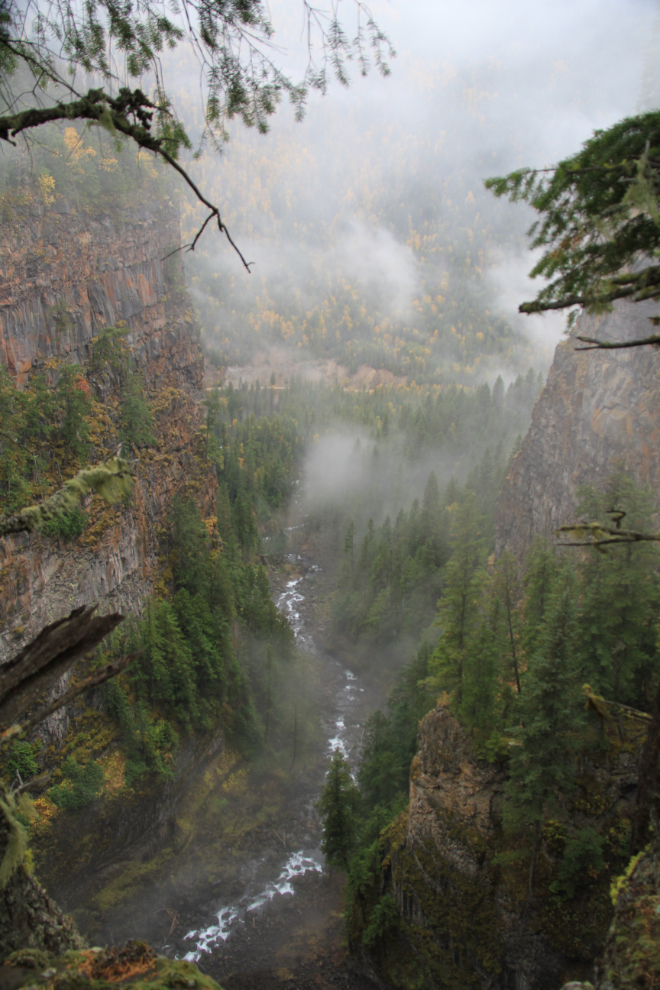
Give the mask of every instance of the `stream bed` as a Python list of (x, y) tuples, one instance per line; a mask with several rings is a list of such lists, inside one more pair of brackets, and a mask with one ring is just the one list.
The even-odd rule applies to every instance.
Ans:
[[(188, 931), (178, 943), (177, 957), (196, 962), (224, 982), (228, 972), (244, 971), (246, 953), (256, 969), (273, 962), (274, 943), (288, 937), (291, 927), (310, 922), (316, 913), (337, 914), (337, 901), (341, 909), (341, 893), (337, 886), (338, 878), (329, 876), (319, 847), (322, 831), (315, 807), (323, 782), (320, 775), (313, 793), (301, 793), (296, 811), (299, 819), (307, 824), (300, 843), (300, 830), (294, 830), (293, 835), (275, 833), (282, 844), (282, 853), (275, 853), (270, 842), (261, 854), (248, 859), (241, 868), (241, 894), (226, 900), (218, 899), (204, 909), (205, 923)], [(314, 655), (321, 667), (325, 701), (321, 715), (328, 757), (338, 748), (356, 768), (363, 722), (374, 705), (358, 676), (319, 647), (311, 631), (313, 603), (309, 592), (320, 569), (316, 563), (298, 555), (291, 555), (288, 562), (297, 568), (299, 576), (291, 578), (274, 596), (278, 608), (288, 618), (300, 649)]]

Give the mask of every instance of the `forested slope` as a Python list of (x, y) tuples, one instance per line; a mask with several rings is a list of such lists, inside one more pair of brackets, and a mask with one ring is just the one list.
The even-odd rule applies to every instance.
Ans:
[[(359, 112), (348, 107), (325, 107), (321, 120), (311, 111), (303, 129), (287, 119), (276, 121), (265, 152), (261, 136), (232, 129), (220, 164), (206, 151), (189, 167), (197, 182), (216, 203), (255, 269), (249, 277), (202, 240), (186, 265), (212, 360), (243, 365), (274, 344), (294, 354), (335, 359), (346, 373), (354, 373), (361, 364), (384, 369), (418, 383), (453, 382), (476, 383), (505, 369), (517, 373), (540, 361), (547, 366), (552, 353), (540, 338), (530, 339), (527, 326), (504, 314), (502, 287), (494, 270), (501, 261), (511, 266), (523, 249), (528, 214), (508, 211), (483, 189), (483, 178), (499, 169), (509, 153), (499, 150), (520, 140), (517, 121), (500, 117), (497, 89), (507, 72), (495, 63), (472, 72), (456, 67), (400, 66), (411, 101), (418, 100), (433, 123), (420, 130), (416, 117), (384, 127), (369, 126)], [(184, 206), (184, 230), (192, 236), (203, 214), (192, 201)]]

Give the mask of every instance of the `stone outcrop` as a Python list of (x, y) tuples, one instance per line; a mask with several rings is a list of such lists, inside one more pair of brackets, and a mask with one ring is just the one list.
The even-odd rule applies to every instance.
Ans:
[[(655, 491), (660, 485), (660, 359), (657, 349), (648, 347), (619, 350), (576, 352), (577, 341), (572, 337), (558, 345), (553, 364), (535, 408), (530, 429), (512, 464), (495, 509), (496, 553), (508, 549), (522, 560), (536, 534), (549, 538), (560, 525), (574, 521), (577, 488), (588, 483), (602, 484), (619, 465), (625, 467), (640, 484), (648, 483)], [(647, 317), (656, 313), (657, 305), (621, 303), (607, 317), (580, 319), (578, 333), (615, 342), (650, 336), (654, 330)]]
[[(173, 494), (196, 478), (193, 438), (202, 421), (201, 393), (204, 363), (196, 336), (180, 255), (162, 260), (180, 241), (178, 212), (170, 205), (146, 204), (133, 215), (76, 213), (65, 203), (58, 212), (30, 207), (16, 208), (0, 230), (0, 358), (21, 382), (53, 358), (87, 365), (92, 338), (104, 327), (123, 321), (129, 330), (127, 341), (149, 388), (157, 389), (157, 407), (154, 411), (157, 450), (141, 453), (134, 493), (129, 508), (108, 510), (97, 526), (94, 538), (79, 540), (73, 548), (57, 540), (22, 535), (0, 540), (0, 661), (5, 660), (46, 625), (83, 603), (99, 602), (101, 609), (136, 613), (152, 588), (158, 561), (158, 529), (164, 524)], [(197, 476), (197, 495), (205, 517), (215, 514), (215, 481)], [(66, 730), (66, 713), (61, 713), (48, 724), (49, 735), (60, 739)], [(98, 381), (99, 398), (104, 399), (102, 379)]]
[[(431, 987), (517, 988), (521, 990), (555, 990), (567, 978), (580, 976), (603, 945), (611, 913), (608, 871), (589, 889), (582, 889), (579, 906), (562, 902), (550, 890), (562, 854), (553, 837), (557, 822), (547, 823), (537, 863), (534, 898), (530, 902), (528, 888), (529, 857), (516, 839), (511, 843), (501, 828), (506, 771), (476, 757), (467, 735), (449, 709), (441, 705), (425, 717), (420, 726), (419, 751), (411, 766), (410, 807), (384, 834), (386, 852), (384, 889), (392, 893), (402, 923), (395, 939), (406, 946), (404, 957), (416, 960), (415, 977)], [(627, 834), (636, 786), (636, 753), (614, 740), (607, 758), (597, 761), (584, 755), (570, 814), (574, 828), (591, 827), (603, 835)], [(391, 960), (382, 967), (387, 982), (398, 967)], [(402, 979), (394, 977), (394, 985), (409, 985)]]

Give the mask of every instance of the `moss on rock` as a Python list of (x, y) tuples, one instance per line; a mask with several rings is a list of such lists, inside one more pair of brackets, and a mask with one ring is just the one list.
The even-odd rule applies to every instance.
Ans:
[(158, 956), (150, 946), (140, 940), (131, 940), (123, 946), (104, 949), (96, 948), (68, 952), (59, 957), (49, 956), (43, 952), (38, 953), (21, 950), (13, 953), (0, 970), (0, 988), (43, 988), (47, 990), (108, 990), (121, 986), (131, 986), (139, 990), (222, 990), (216, 982), (202, 973), (193, 963), (171, 960)]

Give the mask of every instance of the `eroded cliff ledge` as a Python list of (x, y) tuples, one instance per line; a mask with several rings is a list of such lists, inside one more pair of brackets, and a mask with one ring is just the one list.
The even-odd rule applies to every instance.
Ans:
[[(526, 836), (504, 832), (502, 823), (507, 765), (494, 766), (476, 756), (469, 738), (448, 707), (440, 705), (421, 721), (418, 753), (411, 766), (410, 807), (384, 832), (383, 891), (393, 895), (400, 921), (388, 931), (372, 957), (387, 985), (486, 990), (516, 986), (517, 990), (555, 990), (566, 980), (585, 976), (603, 946), (612, 913), (608, 884), (626, 862), (628, 837), (636, 784), (636, 743), (628, 743), (611, 734), (608, 745), (585, 741), (574, 794), (546, 821), (536, 866), (533, 896), (529, 896), (530, 849)], [(553, 886), (570, 830), (591, 828), (604, 838), (608, 864), (598, 875), (580, 875), (573, 898), (560, 897)], [(351, 924), (360, 925), (356, 911)]]
[[(572, 337), (558, 346), (548, 379), (533, 412), (532, 423), (522, 447), (514, 459), (495, 509), (496, 554), (508, 549), (522, 560), (536, 534), (549, 538), (558, 527), (575, 519), (575, 494), (580, 485), (603, 482), (619, 465), (626, 468), (640, 484), (648, 483), (657, 491), (660, 482), (660, 356), (655, 348), (647, 347), (613, 351), (575, 352), (578, 342)], [(581, 318), (578, 333), (616, 342), (649, 336), (653, 329), (647, 318), (658, 310), (654, 304), (617, 302), (614, 312), (602, 318)]]
[[(67, 203), (50, 210), (34, 206), (15, 207), (3, 220), (0, 236), (0, 358), (21, 383), (51, 359), (88, 365), (92, 338), (103, 328), (123, 321), (130, 331), (126, 339), (152, 399), (156, 443), (153, 450), (140, 451), (131, 505), (117, 508), (99, 507), (89, 533), (72, 545), (38, 536), (19, 536), (0, 541), (0, 661), (7, 658), (44, 626), (82, 603), (99, 602), (102, 611), (113, 609), (136, 613), (153, 586), (158, 564), (158, 528), (164, 525), (174, 492), (193, 488), (205, 517), (215, 515), (215, 479), (195, 462), (195, 439), (204, 417), (201, 404), (203, 365), (180, 255), (163, 260), (180, 243), (179, 212), (169, 204), (148, 201), (134, 214), (74, 212)], [(111, 389), (107, 376), (100, 374), (91, 382), (99, 400), (107, 402)], [(54, 724), (49, 728), (60, 738), (67, 726)], [(95, 456), (107, 455), (102, 442), (96, 445)], [(100, 422), (100, 435), (111, 436)]]

